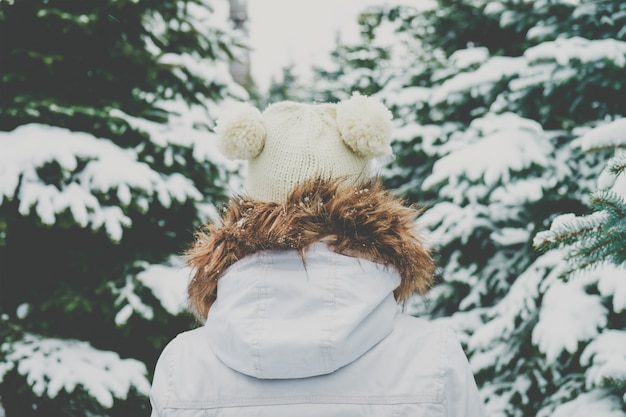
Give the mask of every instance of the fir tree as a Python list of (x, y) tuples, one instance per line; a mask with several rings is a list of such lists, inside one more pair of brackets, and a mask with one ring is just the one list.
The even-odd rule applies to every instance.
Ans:
[(537, 234), (534, 241), (535, 247), (546, 250), (558, 248), (563, 251), (564, 263), (563, 279), (574, 275), (588, 273), (601, 268), (614, 266), (626, 268), (626, 252), (623, 247), (626, 240), (626, 181), (622, 177), (626, 168), (626, 118), (622, 118), (613, 122), (605, 124), (588, 132), (579, 139), (580, 146), (587, 152), (615, 149), (616, 153), (608, 162), (598, 186), (601, 188), (593, 193), (590, 202), (593, 213), (577, 216), (571, 213), (564, 214), (554, 219), (549, 230)]
[(216, 105), (225, 98), (245, 99), (246, 93), (232, 81), (227, 67), (242, 44), (219, 11), (226, 6), (219, 1), (197, 0), (166, 2), (112, 0), (92, 2), (53, 0), (0, 2), (0, 51), (2, 90), (0, 102), (0, 326), (0, 392), (7, 415), (70, 416), (99, 415), (140, 415), (148, 413), (147, 394), (155, 361), (167, 340), (195, 324), (184, 311), (184, 288), (187, 276), (176, 256), (190, 241), (194, 230), (229, 192), (229, 165), (217, 157), (211, 130)]
[[(387, 58), (367, 70), (377, 88), (371, 91), (393, 108), (396, 124), (395, 158), (383, 173), (389, 185), (427, 208), (421, 221), (438, 255), (440, 282), (425, 300), (416, 299), (413, 311), (455, 327), (464, 344), (491, 416), (624, 416), (625, 328), (623, 317), (626, 282), (619, 258), (623, 255), (623, 200), (614, 188), (595, 195), (601, 214), (588, 212), (589, 197), (602, 173), (611, 151), (587, 152), (589, 137), (609, 138), (603, 129), (622, 130), (625, 111), (623, 70), (626, 63), (626, 5), (619, 1), (440, 1), (429, 11), (402, 6), (370, 9), (361, 24), (364, 33), (360, 43), (349, 48), (366, 49), (385, 41)], [(572, 243), (576, 249), (568, 264), (559, 250), (536, 251), (536, 234), (540, 241), (591, 225), (584, 243)], [(364, 79), (356, 68), (329, 81), (325, 89), (343, 95), (360, 88)], [(590, 261), (586, 254), (611, 265), (587, 272), (581, 279), (560, 280), (565, 265), (576, 270)], [(619, 155), (609, 164), (616, 173), (620, 171)], [(543, 233), (556, 217), (552, 231)]]
[(297, 101), (304, 101), (309, 97), (303, 89), (302, 83), (298, 75), (295, 70), (295, 64), (291, 63), (282, 69), (281, 76), (277, 79), (273, 77), (270, 81), (270, 85), (266, 95), (260, 95), (256, 99), (257, 106), (262, 109), (273, 103), (286, 100)]

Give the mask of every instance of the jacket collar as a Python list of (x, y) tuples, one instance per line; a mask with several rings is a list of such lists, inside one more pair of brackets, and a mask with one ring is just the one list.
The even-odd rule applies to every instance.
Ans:
[(395, 268), (402, 280), (394, 292), (397, 301), (404, 301), (417, 291), (423, 294), (432, 286), (434, 264), (429, 252), (416, 230), (415, 221), (419, 211), (411, 207), (384, 189), (380, 180), (373, 180), (359, 187), (351, 186), (341, 181), (312, 180), (294, 188), (284, 203), (254, 201), (244, 196), (233, 198), (222, 212), (221, 221), (207, 225), (197, 233), (195, 242), (184, 255), (194, 274), (188, 288), (190, 307), (200, 322), (204, 321), (211, 306), (218, 294), (218, 282), (226, 270), (236, 262), (250, 255), (267, 250), (293, 250), (304, 256), (306, 249), (315, 243), (324, 242), (336, 253), (363, 259)]

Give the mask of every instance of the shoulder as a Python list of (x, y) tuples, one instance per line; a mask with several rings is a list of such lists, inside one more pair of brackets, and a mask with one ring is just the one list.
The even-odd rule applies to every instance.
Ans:
[(455, 332), (450, 328), (444, 325), (418, 318), (404, 315), (398, 315), (396, 330), (402, 333), (402, 337), (409, 340), (412, 345), (429, 361), (427, 365), (437, 370), (436, 378), (440, 388), (440, 397), (450, 416), (471, 416), (480, 417), (484, 416), (483, 406), (470, 365), (465, 352)]
[(397, 314), (396, 323), (392, 336), (396, 337), (396, 341), (401, 341), (410, 345), (415, 349), (421, 350), (437, 358), (438, 365), (443, 368), (450, 367), (450, 361), (468, 368), (466, 355), (455, 331), (451, 328), (443, 324), (417, 317), (409, 316), (405, 314)]
[(162, 351), (156, 366), (158, 371), (159, 367), (169, 369), (179, 369), (185, 360), (193, 360), (194, 357), (201, 352), (206, 351), (206, 338), (203, 334), (203, 326), (195, 329), (180, 333), (167, 344)]
[(179, 334), (168, 343), (163, 349), (156, 364), (154, 379), (169, 380), (171, 385), (172, 375), (185, 368), (192, 368), (202, 353), (208, 351), (208, 347), (204, 346), (206, 338), (202, 336), (203, 330), (202, 326), (199, 328), (183, 332)]
[(455, 333), (451, 328), (442, 324), (418, 317), (410, 316), (403, 313), (397, 313), (394, 331), (396, 336), (414, 341), (421, 341), (421, 344), (438, 345), (440, 349), (444, 345), (459, 343)]
[(401, 348), (408, 360), (407, 366), (413, 365), (418, 368), (431, 370), (432, 374), (441, 384), (445, 384), (452, 372), (471, 373), (465, 353), (454, 330), (443, 324), (428, 320), (399, 313), (396, 318), (394, 329), (389, 338), (390, 344)]
[(201, 382), (208, 374), (207, 369), (216, 368), (217, 361), (207, 344), (203, 326), (196, 329), (180, 333), (165, 346), (156, 364), (150, 394), (150, 399), (154, 409), (160, 409), (186, 401), (191, 401), (199, 395), (197, 391), (204, 386)]
[[(408, 379), (413, 377), (410, 375), (419, 375), (421, 380), (431, 385), (423, 388), (430, 390), (441, 386), (444, 382), (446, 370), (449, 366), (449, 352), (455, 349), (457, 341), (452, 330), (445, 326), (425, 319), (409, 316), (397, 312), (394, 322), (393, 330), (384, 340), (372, 350), (373, 362), (382, 362), (394, 374), (407, 374)], [(412, 384), (418, 383), (413, 380)], [(441, 393), (437, 395), (439, 399)]]

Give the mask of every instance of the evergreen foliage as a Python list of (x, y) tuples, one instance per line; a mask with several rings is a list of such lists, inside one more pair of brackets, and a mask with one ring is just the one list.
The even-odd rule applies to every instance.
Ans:
[(272, 77), (270, 85), (266, 94), (256, 97), (256, 103), (259, 109), (263, 109), (273, 103), (287, 100), (296, 101), (303, 101), (307, 99), (308, 95), (303, 89), (302, 83), (295, 71), (295, 67), (294, 63), (282, 68), (281, 76), (277, 79)]
[[(364, 11), (360, 18), (361, 40), (355, 45), (339, 45), (334, 52), (334, 67), (317, 71), (320, 77), (312, 88), (315, 93), (341, 98), (356, 90), (379, 96), (394, 112), (396, 124), (395, 159), (382, 171), (387, 184), (427, 209), (420, 221), (437, 253), (440, 282), (425, 299), (416, 299), (412, 311), (455, 327), (464, 345), (491, 416), (523, 417), (572, 416), (620, 417), (626, 415), (625, 397), (626, 375), (626, 324), (622, 315), (626, 307), (626, 269), (623, 262), (624, 199), (623, 174), (612, 181), (605, 167), (614, 150), (624, 144), (624, 69), (626, 65), (626, 4), (620, 1), (512, 0), (439, 0), (432, 8), (420, 10), (406, 6), (375, 7)], [(609, 164), (615, 173), (623, 171), (623, 155), (618, 151)], [(578, 278), (565, 281), (560, 278), (567, 269), (578, 271)], [(376, 58), (365, 64), (348, 51)], [(536, 250), (543, 240), (548, 248), (566, 247), (570, 250)]]
[(184, 288), (186, 275), (176, 257), (192, 238), (193, 231), (229, 193), (231, 167), (216, 156), (211, 130), (215, 108), (222, 100), (247, 98), (246, 93), (232, 81), (227, 66), (243, 45), (219, 11), (228, 5), (218, 0), (182, 0), (169, 2), (111, 0), (95, 1), (14, 1), (0, 1), (0, 55), (1, 67), (0, 124), (0, 394), (7, 415), (33, 416), (144, 415), (150, 412), (147, 397), (153, 367), (162, 348), (176, 333), (194, 326), (194, 322), (172, 298), (175, 291), (160, 291), (157, 277), (166, 276), (178, 290)]
[(587, 151), (611, 148), (615, 149), (615, 154), (607, 163), (602, 188), (593, 192), (590, 203), (593, 213), (577, 216), (570, 214), (561, 215), (553, 220), (550, 230), (539, 233), (535, 238), (534, 245), (540, 249), (548, 250), (558, 248), (563, 252), (565, 267), (562, 276), (566, 278), (612, 265), (626, 268), (626, 252), (623, 247), (626, 240), (626, 182), (623, 178), (626, 162), (626, 135), (623, 131), (626, 127), (626, 119), (620, 119), (591, 132), (579, 140)]

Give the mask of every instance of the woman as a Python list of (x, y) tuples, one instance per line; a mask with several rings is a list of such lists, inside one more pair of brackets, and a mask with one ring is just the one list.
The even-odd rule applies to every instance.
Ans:
[(219, 119), (216, 127), (221, 151), (229, 158), (248, 160), (245, 193), (230, 200), (219, 223), (206, 225), (185, 255), (194, 272), (188, 288), (190, 307), (203, 326), (179, 335), (165, 348), (157, 364), (151, 394), (152, 416), (377, 416), (482, 417), (482, 404), (464, 352), (451, 330), (402, 313), (399, 305), (416, 292), (424, 294), (432, 284), (433, 262), (414, 225), (418, 212), (384, 190), (379, 180), (372, 176), (372, 159), (391, 153), (391, 113), (374, 98), (354, 94), (349, 100), (334, 104), (276, 103), (262, 112), (244, 103)]

